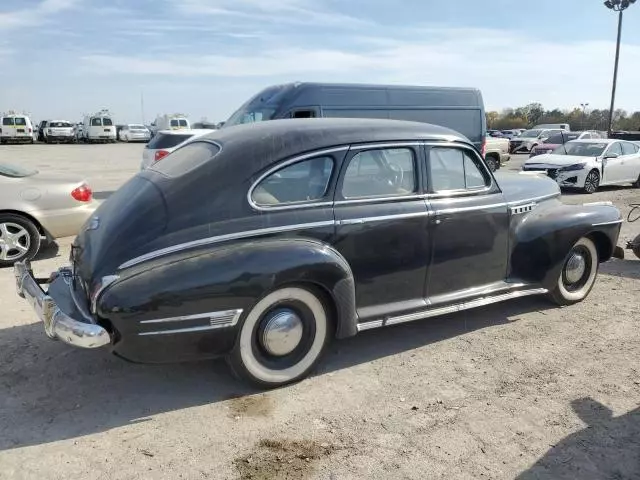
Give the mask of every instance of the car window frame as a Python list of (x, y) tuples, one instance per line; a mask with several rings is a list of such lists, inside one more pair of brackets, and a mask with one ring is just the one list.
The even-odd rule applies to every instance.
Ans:
[[(620, 141), (616, 141), (616, 142), (611, 143), (605, 150), (602, 155), (605, 156), (611, 153), (616, 153), (620, 156), (624, 155), (621, 143)], [(618, 144), (620, 148), (620, 152), (612, 152), (613, 148)]]
[[(412, 143), (403, 142), (401, 143), (395, 143), (373, 144), (359, 145), (355, 144), (350, 147), (348, 153), (344, 158), (339, 177), (336, 184), (334, 200), (337, 202), (354, 203), (364, 203), (395, 199), (399, 201), (409, 198), (414, 198), (422, 193), (423, 189), (421, 178), (422, 178), (421, 161), (423, 154), (421, 151), (421, 144), (416, 142)], [(343, 194), (344, 181), (351, 161), (359, 155), (364, 152), (376, 150), (396, 150), (399, 149), (405, 149), (410, 150), (413, 156), (414, 168), (414, 190), (406, 194), (394, 195), (389, 195), (385, 194), (354, 197), (345, 197)]]
[[(637, 153), (634, 149), (634, 144), (628, 141), (622, 141), (618, 143), (620, 143), (622, 148), (622, 155), (624, 156), (633, 155), (636, 153)], [(632, 151), (631, 153), (625, 153), (625, 145), (629, 145), (629, 146)]]
[[(342, 170), (344, 159), (350, 147), (344, 145), (315, 151), (281, 160), (274, 162), (271, 166), (252, 181), (246, 195), (246, 199), (250, 206), (254, 211), (265, 212), (322, 207), (332, 206), (335, 189), (336, 181)], [(260, 205), (254, 202), (253, 197), (253, 192), (260, 184), (264, 180), (273, 174), (281, 170), (297, 163), (323, 157), (328, 157), (332, 159), (333, 163), (333, 167), (324, 196), (316, 199), (297, 202), (291, 202), (286, 204), (266, 205)]]
[[(502, 192), (492, 173), (488, 168), (485, 161), (474, 147), (465, 144), (448, 142), (440, 143), (430, 142), (425, 144), (424, 166), (423, 170), (425, 190), (427, 194), (427, 198), (438, 198), (461, 197), (489, 195)], [(482, 172), (489, 180), (489, 184), (484, 187), (480, 187), (469, 189), (455, 189), (443, 191), (434, 191), (431, 176), (431, 166), (430, 161), (432, 148), (444, 148), (455, 148), (463, 150), (467, 153), (481, 165)]]

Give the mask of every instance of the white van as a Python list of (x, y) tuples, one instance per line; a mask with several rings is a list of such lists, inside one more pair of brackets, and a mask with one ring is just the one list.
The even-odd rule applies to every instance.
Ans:
[(534, 126), (533, 129), (541, 129), (545, 130), (550, 129), (554, 129), (566, 131), (571, 131), (571, 129), (570, 125), (565, 123), (560, 123), (562, 124), (542, 124)]
[(106, 110), (101, 111), (84, 117), (81, 137), (83, 141), (91, 143), (92, 142), (100, 142), (104, 143), (116, 141), (116, 127), (110, 113)]
[(24, 114), (8, 113), (10, 114), (4, 114), (0, 119), (0, 143), (17, 142), (21, 142), (34, 143), (34, 136), (33, 127), (30, 118)]
[(158, 116), (155, 120), (151, 125), (153, 134), (162, 130), (176, 130), (191, 129), (191, 125), (186, 115), (177, 113), (175, 114), (166, 114)]

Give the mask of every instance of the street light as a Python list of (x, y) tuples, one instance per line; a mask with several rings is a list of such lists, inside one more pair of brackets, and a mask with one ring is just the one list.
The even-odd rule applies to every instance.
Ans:
[(608, 9), (619, 12), (618, 27), (615, 61), (610, 110), (609, 111), (608, 136), (611, 136), (613, 125), (613, 112), (615, 103), (615, 99), (617, 80), (619, 58), (623, 15), (623, 11), (636, 2), (636, 0), (608, 0), (603, 3)]
[(583, 122), (582, 129), (585, 130), (586, 122), (586, 109), (589, 105), (589, 103), (583, 103), (579, 104), (581, 105), (583, 112)]

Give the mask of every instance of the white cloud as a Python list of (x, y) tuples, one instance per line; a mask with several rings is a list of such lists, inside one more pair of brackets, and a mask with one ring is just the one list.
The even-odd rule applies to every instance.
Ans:
[[(50, 16), (71, 8), (78, 4), (80, 0), (43, 0), (35, 6), (19, 8), (21, 9), (5, 12), (0, 12), (0, 30), (14, 28), (38, 25), (44, 22)], [(15, 5), (20, 5), (20, 2), (16, 2)]]
[[(358, 38), (357, 49), (301, 48), (269, 46), (245, 55), (198, 55), (168, 54), (146, 57), (90, 54), (83, 58), (86, 69), (96, 72), (184, 77), (259, 78), (266, 84), (273, 83), (273, 78), (299, 80), (355, 81), (370, 83), (400, 83), (426, 85), (475, 86), (482, 89), (488, 108), (495, 108), (535, 101), (551, 106), (569, 107), (587, 101), (594, 105), (606, 107), (611, 78), (613, 43), (597, 41), (562, 43), (547, 42), (504, 31), (439, 29), (425, 29), (417, 38), (430, 39), (422, 42), (408, 41), (396, 38), (379, 39)], [(621, 103), (627, 108), (640, 108), (640, 100), (634, 92), (640, 70), (640, 45), (622, 45), (619, 86)]]

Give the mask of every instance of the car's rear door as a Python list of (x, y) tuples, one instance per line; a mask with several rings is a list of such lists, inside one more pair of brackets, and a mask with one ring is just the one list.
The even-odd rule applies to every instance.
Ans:
[(346, 258), (352, 269), (356, 286), (356, 303), (360, 320), (381, 319), (390, 314), (424, 307), (424, 285), (427, 266), (430, 258), (429, 213), (422, 194), (421, 158), (424, 149), (417, 143), (392, 143), (383, 145), (352, 146), (342, 168), (334, 199), (334, 212), (336, 223), (336, 235), (335, 248)]
[(427, 283), (426, 297), (433, 304), (455, 303), (458, 299), (467, 297), (471, 289), (499, 287), (506, 277), (508, 260), (509, 209), (499, 188), (477, 152), (470, 147), (454, 144), (432, 144), (426, 148), (427, 165), (426, 176), (429, 192), (427, 201), (433, 213), (432, 256)]
[[(624, 181), (625, 175), (625, 167), (624, 169), (625, 159), (623, 153), (621, 142), (613, 142), (606, 150), (602, 162), (603, 177), (601, 182), (602, 184), (617, 183)], [(611, 154), (615, 154), (617, 157), (606, 158)]]
[(622, 173), (622, 181), (634, 182), (639, 179), (640, 171), (640, 156), (638, 155), (637, 146), (630, 142), (624, 141), (621, 144), (623, 152)]

